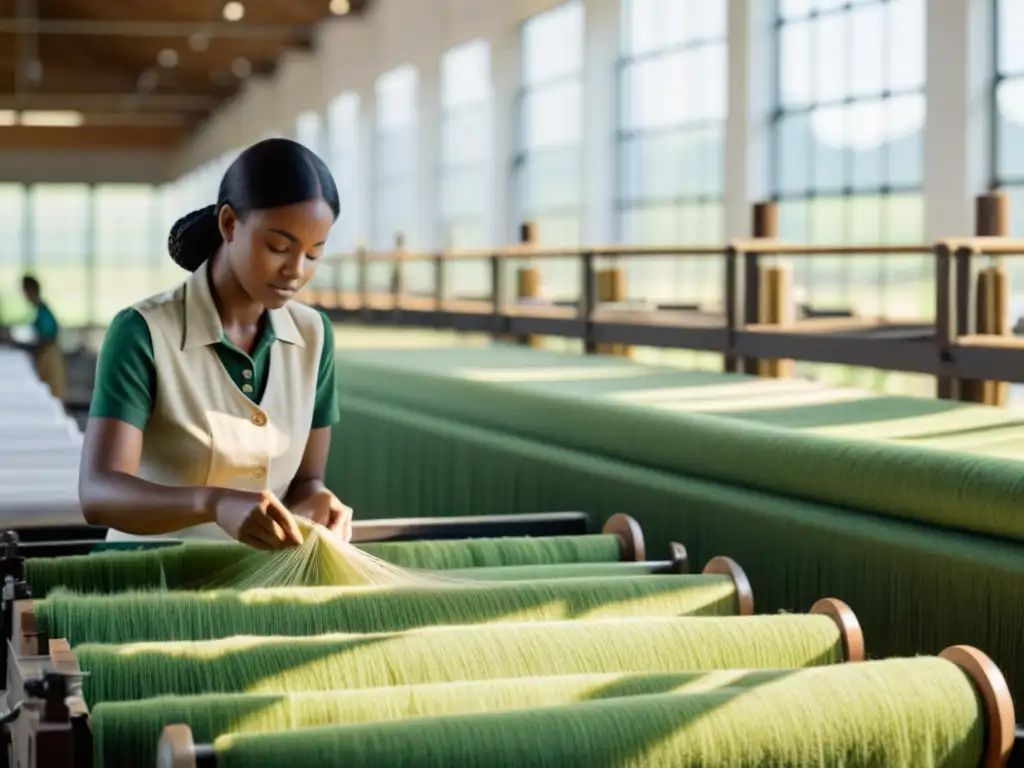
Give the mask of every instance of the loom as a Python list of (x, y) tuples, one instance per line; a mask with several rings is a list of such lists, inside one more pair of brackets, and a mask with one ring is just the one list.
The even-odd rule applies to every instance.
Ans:
[[(694, 693), (664, 693), (539, 708), (358, 725), (339, 725), (293, 731), (226, 735), (213, 744), (195, 745), (189, 726), (175, 725), (166, 728), (157, 752), (157, 768), (258, 768), (294, 762), (314, 768), (407, 764), (413, 754), (418, 766), (454, 765), (483, 768), (533, 764), (542, 754), (544, 763), (565, 766), (626, 765), (728, 767), (739, 765), (844, 765), (854, 768), (881, 765), (941, 765), (960, 768), (1003, 766), (1014, 744), (1014, 709), (1002, 674), (986, 655), (971, 647), (957, 646), (944, 650), (938, 658), (902, 659), (800, 671), (754, 685)], [(787, 726), (782, 733), (756, 725), (771, 711)], [(882, 712), (862, 709), (874, 700), (880, 703)], [(851, 714), (859, 710), (864, 723), (850, 723)], [(927, 689), (942, 693), (938, 698), (919, 694)]]
[[(16, 603), (9, 666), (9, 699), (21, 701), (9, 723), (14, 768), (40, 768), (53, 765), (81, 768), (91, 765), (92, 739), (89, 710), (115, 701), (133, 702), (166, 695), (191, 696), (215, 693), (357, 690), (396, 684), (410, 685), (569, 674), (618, 673), (682, 675), (724, 667), (781, 669), (864, 659), (863, 640), (854, 613), (840, 601), (828, 599), (815, 604), (808, 615), (711, 618), (657, 618), (436, 627), (405, 633), (324, 636), (319, 638), (269, 637), (235, 638), (204, 643), (146, 643), (135, 646), (84, 645), (72, 649), (65, 639), (49, 639), (35, 630), (29, 601)], [(217, 691), (210, 691), (207, 680), (216, 658), (233, 667), (221, 680)], [(326, 655), (349, 660), (329, 674), (309, 666)], [(573, 647), (575, 660), (568, 669), (558, 653)], [(160, 667), (169, 669), (168, 686), (158, 682)], [(253, 669), (259, 669), (262, 682), (251, 679)], [(654, 647), (646, 659), (639, 650)]]

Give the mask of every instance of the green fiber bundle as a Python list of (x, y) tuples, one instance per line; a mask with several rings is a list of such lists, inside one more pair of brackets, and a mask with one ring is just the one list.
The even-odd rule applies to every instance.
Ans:
[(304, 637), (236, 637), (212, 641), (78, 646), (79, 665), (89, 673), (83, 684), (90, 707), (105, 701), (126, 701), (168, 695), (245, 692), (268, 693), (329, 690), (566, 674), (611, 673), (665, 673), (720, 669), (790, 668), (838, 663), (844, 659), (839, 626), (822, 615), (779, 615), (775, 616), (627, 619), (433, 627), (399, 633)]
[(784, 675), (756, 685), (698, 693), (666, 693), (546, 708), (257, 734), (230, 734), (215, 741), (218, 768), (260, 768), (292, 764), (320, 768), (347, 766), (415, 765), (421, 768), (490, 768), (547, 765), (571, 768), (675, 767), (730, 768), (737, 766), (844, 766), (850, 768), (941, 765), (945, 768), (978, 768), (985, 752), (984, 713), (971, 682), (954, 664), (933, 657), (848, 665)]
[(669, 541), (685, 542), (691, 562), (701, 563), (725, 553), (740, 563), (755, 589), (759, 612), (801, 611), (823, 595), (836, 595), (854, 607), (875, 658), (935, 653), (955, 643), (984, 648), (1003, 672), (1017, 701), (1024, 701), (1024, 657), (1020, 652), (1020, 638), (1024, 636), (1024, 548), (1018, 542), (968, 535), (955, 531), (648, 469), (633, 464), (516, 437), (348, 395), (341, 400), (346, 441), (357, 443), (361, 450), (334, 454), (329, 463), (330, 482), (346, 489), (346, 500), (359, 510), (372, 504), (426, 516), (442, 514), (509, 514), (538, 509), (585, 509), (598, 518), (628, 508), (642, 526), (649, 551), (663, 551)]
[(636, 562), (587, 562), (585, 563), (562, 563), (550, 565), (514, 565), (497, 567), (463, 568), (446, 571), (444, 575), (455, 579), (475, 581), (519, 581), (576, 578), (640, 576), (656, 573), (666, 565), (662, 563)]
[[(280, 553), (255, 550), (232, 542), (209, 542), (191, 541), (179, 545), (136, 551), (112, 551), (80, 556), (26, 559), (25, 564), (26, 577), (35, 597), (44, 597), (51, 591), (61, 587), (78, 592), (107, 594), (136, 589), (174, 589), (230, 586), (230, 581), (255, 571), (264, 571)], [(364, 543), (358, 549), (400, 567), (438, 570), (513, 565), (548, 565), (564, 563), (614, 562), (620, 559), (620, 541), (617, 536), (600, 534), (579, 536), (486, 538), (462, 540)]]
[[(620, 362), (638, 375), (557, 380), (474, 381), (463, 372), (467, 369), (521, 369), (558, 359), (563, 366), (582, 367), (587, 361), (531, 351), (525, 359), (521, 352), (494, 347), (487, 349), (348, 351), (339, 360), (339, 381), (344, 382), (343, 393), (401, 405), (411, 409), (658, 470), (698, 477), (774, 493), (966, 530), (1024, 540), (1024, 516), (1018, 513), (1024, 493), (1024, 443), (1018, 435), (1020, 422), (1007, 419), (1007, 439), (1017, 444), (1001, 452), (1012, 459), (931, 448), (921, 434), (909, 440), (884, 441), (811, 434), (797, 426), (788, 428), (784, 418), (762, 419), (759, 413), (728, 412), (718, 415), (685, 411), (685, 402), (673, 409), (621, 401), (607, 395), (651, 390), (650, 375), (662, 374), (662, 387), (672, 387), (670, 372)], [(816, 406), (820, 424), (843, 425), (849, 402), (832, 404), (830, 420)], [(904, 412), (913, 415), (921, 412), (913, 398), (902, 398)], [(896, 420), (901, 414), (894, 405), (880, 419)], [(732, 383), (752, 380), (731, 376)], [(962, 424), (951, 431), (970, 430)]]
[(788, 670), (724, 671), (637, 675), (602, 674), (503, 679), (490, 681), (428, 684), (336, 691), (281, 694), (215, 694), (196, 696), (164, 697), (128, 702), (106, 702), (91, 710), (95, 768), (136, 768), (148, 763), (165, 725), (188, 723), (197, 742), (207, 743), (226, 733), (281, 731), (328, 725), (368, 723), (429, 716), (477, 713), (568, 704), (584, 701), (684, 690), (692, 691), (753, 686), (793, 673)]
[(120, 593), (113, 595), (78, 595), (58, 592), (35, 604), (35, 615), (50, 637), (67, 638), (72, 644), (216, 639), (236, 635), (311, 635), (342, 632), (390, 632), (437, 624), (463, 624), (654, 616), (726, 616), (735, 614), (739, 606), (731, 577), (714, 575), (664, 575), (617, 578), (589, 578), (436, 586), (290, 588), (237, 591)]

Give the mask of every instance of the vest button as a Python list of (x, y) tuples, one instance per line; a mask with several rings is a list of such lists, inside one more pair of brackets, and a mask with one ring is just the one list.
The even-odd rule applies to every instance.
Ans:
[(262, 468), (257, 468), (253, 473), (253, 477), (258, 480), (263, 480), (266, 476), (266, 471)]
[(252, 419), (252, 423), (257, 426), (261, 427), (266, 425), (267, 421), (267, 417), (262, 413), (258, 412), (253, 414)]
[(242, 392), (246, 394), (251, 394), (253, 391), (253, 387), (249, 384), (244, 384), (242, 387)]
[(253, 374), (252, 370), (250, 369), (244, 369), (242, 372), (243, 379), (244, 378), (248, 380), (252, 378)]

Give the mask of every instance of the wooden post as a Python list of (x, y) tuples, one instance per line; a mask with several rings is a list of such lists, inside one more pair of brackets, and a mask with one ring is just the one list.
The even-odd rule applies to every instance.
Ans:
[[(761, 290), (760, 307), (761, 323), (765, 325), (780, 326), (790, 325), (793, 321), (793, 307), (791, 297), (791, 274), (789, 268), (784, 266), (761, 266)], [(758, 360), (758, 375), (771, 378), (792, 378), (794, 371), (794, 360)]]
[(405, 290), (404, 281), (404, 264), (402, 260), (402, 254), (405, 250), (406, 244), (406, 238), (404, 233), (396, 231), (394, 240), (395, 242), (394, 253), (395, 259), (392, 263), (391, 281), (392, 305), (394, 309), (400, 309), (402, 304), (402, 298)]
[[(975, 297), (974, 333), (988, 335), (1009, 335), (1011, 331), (1009, 319), (1009, 280), (1004, 266), (998, 263), (980, 270), (974, 290)], [(977, 196), (975, 208), (975, 235), (980, 236), (1007, 237), (1010, 230), (1009, 197), (1005, 192), (993, 192)], [(960, 399), (964, 401), (999, 406), (1008, 402), (1009, 386), (1008, 382), (966, 380), (961, 382)]]
[[(522, 266), (517, 271), (517, 300), (530, 299), (536, 300), (541, 296), (541, 272), (536, 266)], [(536, 229), (533, 222), (523, 222), (520, 227), (520, 244), (527, 247), (536, 246)], [(536, 348), (541, 346), (541, 340), (539, 336), (529, 335), (520, 335), (515, 338), (517, 344)]]
[[(757, 255), (748, 255), (743, 270), (747, 286), (744, 292), (746, 297), (744, 311), (745, 323), (780, 325), (791, 322), (791, 296), (789, 271), (783, 267), (762, 265)], [(773, 201), (761, 201), (752, 206), (752, 233), (755, 238), (775, 239), (779, 235), (778, 205)], [(771, 378), (789, 378), (793, 373), (793, 360), (751, 360), (743, 366), (748, 373)]]
[[(597, 271), (597, 285), (598, 303), (607, 302), (624, 302), (627, 298), (627, 291), (625, 274), (623, 268), (615, 266)], [(597, 353), (623, 357), (631, 357), (632, 349), (629, 345), (614, 343), (605, 343), (597, 345)]]

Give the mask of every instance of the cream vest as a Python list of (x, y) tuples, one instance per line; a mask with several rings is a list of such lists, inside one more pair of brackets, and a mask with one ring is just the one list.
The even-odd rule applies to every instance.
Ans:
[[(222, 340), (223, 327), (208, 283), (208, 264), (204, 264), (181, 287), (146, 300), (135, 306), (150, 327), (157, 375), (154, 409), (143, 435), (143, 445), (138, 477), (161, 485), (218, 487), (246, 491), (271, 490), (283, 498), (298, 469), (310, 434), (324, 334), (322, 318), (316, 310), (293, 301), (269, 314), (276, 339), (271, 346), (266, 389), (259, 405), (250, 400), (230, 377), (212, 346)], [(229, 538), (217, 525), (203, 524), (170, 535), (174, 538)], [(125, 540), (147, 538), (111, 531), (107, 540)]]

